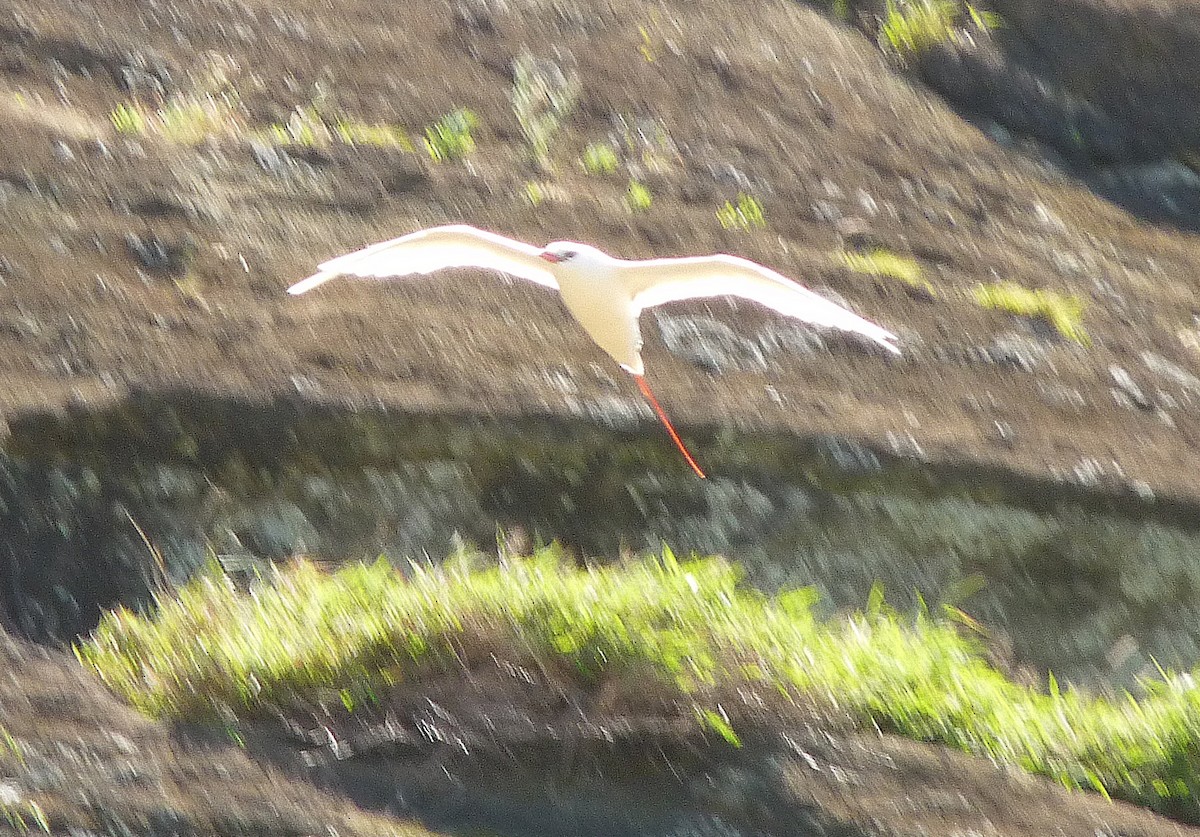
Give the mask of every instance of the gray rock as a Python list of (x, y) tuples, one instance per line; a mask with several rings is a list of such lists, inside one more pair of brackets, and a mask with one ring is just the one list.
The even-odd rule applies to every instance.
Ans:
[(673, 353), (707, 370), (718, 373), (733, 369), (750, 370), (764, 370), (767, 365), (762, 352), (753, 340), (740, 335), (730, 327), (712, 318), (693, 316), (676, 316), (658, 315), (656, 319), (665, 345)]
[(1117, 386), (1119, 392), (1127, 396), (1130, 402), (1139, 409), (1146, 410), (1153, 409), (1153, 404), (1147, 397), (1125, 369), (1114, 364), (1109, 366), (1109, 374)]
[(1048, 351), (1043, 342), (1037, 339), (1014, 333), (1007, 333), (994, 338), (991, 345), (982, 350), (990, 363), (1001, 366), (1007, 366), (1025, 372), (1033, 372), (1047, 359)]
[(1200, 399), (1200, 378), (1178, 365), (1155, 353), (1148, 351), (1143, 351), (1140, 356), (1143, 363), (1149, 370), (1178, 385), (1183, 391), (1189, 402), (1195, 399)]

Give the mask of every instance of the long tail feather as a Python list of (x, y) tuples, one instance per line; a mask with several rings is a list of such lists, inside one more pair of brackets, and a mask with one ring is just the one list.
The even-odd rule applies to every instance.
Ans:
[(706, 475), (696, 462), (683, 443), (669, 419), (650, 389), (642, 375), (634, 374), (633, 376), (643, 394), (651, 405), (673, 441), (689, 465), (699, 478), (706, 479)]

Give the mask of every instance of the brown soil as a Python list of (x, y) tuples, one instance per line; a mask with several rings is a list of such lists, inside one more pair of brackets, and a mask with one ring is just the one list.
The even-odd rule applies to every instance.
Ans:
[[(707, 372), (666, 351), (650, 316), (645, 322), (649, 379), (678, 423), (843, 433), (881, 441), (910, 436), (928, 456), (1001, 463), (1026, 472), (1070, 474), (1088, 459), (1110, 477), (1144, 482), (1157, 492), (1197, 496), (1200, 391), (1146, 368), (1149, 351), (1194, 374), (1200, 367), (1197, 237), (1147, 226), (1038, 163), (997, 146), (907, 79), (857, 33), (787, 0), (743, 4), (698, 0), (388, 2), (175, 0), (9, 0), (0, 16), (0, 122), (0, 414), (121, 397), (131, 386), (183, 386), (255, 396), (285, 394), (432, 411), (463, 410), (505, 415), (563, 410), (563, 378), (587, 397), (640, 400), (636, 389), (544, 290), (473, 273), (380, 285), (345, 282), (298, 300), (282, 289), (330, 255), (431, 224), (460, 220), (536, 242), (576, 237), (628, 257), (729, 251), (762, 261), (815, 287), (830, 289), (901, 336), (905, 358), (892, 362), (832, 339), (827, 352), (787, 358), (764, 371)], [(76, 788), (133, 822), (161, 799), (254, 824), (259, 786), (294, 824), (254, 833), (316, 833), (336, 819), (340, 833), (372, 833), (341, 803), (293, 786), (231, 750), (180, 757), (164, 730), (118, 707), (60, 656), (6, 643), (0, 694), (4, 724), (39, 750), (77, 739), (95, 756), (71, 758), (64, 790), (43, 792), (59, 823), (96, 824), (95, 808), (78, 807)], [(480, 113), (479, 148), (467, 161), (435, 164), (418, 148), (254, 147), (246, 135), (323, 96), (326, 106), (370, 122), (399, 122), (419, 139), (423, 126), (461, 105)], [(525, 49), (575, 71), (584, 87), (578, 108), (552, 146), (553, 175), (532, 167), (509, 101), (511, 60)], [(1043, 785), (1020, 781), (1004, 803), (980, 809), (989, 834), (1097, 834), (1098, 821), (1130, 817), (1127, 834), (1176, 834), (1175, 826), (1074, 794), (1026, 806), (1020, 789), (1049, 800)], [(117, 132), (108, 116), (120, 103), (203, 100), (218, 65), (239, 97), (238, 123), (191, 144)], [(971, 287), (1000, 279), (1082, 296), (1091, 346), (1047, 338), (1030, 323), (974, 304)], [(636, 164), (655, 198), (650, 211), (632, 215), (623, 202), (629, 174), (587, 177), (577, 163), (584, 145), (610, 137), (616, 117), (657, 120), (671, 143), (654, 142), (655, 165)], [(914, 255), (925, 267), (938, 295), (928, 300), (841, 267), (836, 252), (863, 242)], [(926, 766), (911, 775), (971, 796), (990, 785), (972, 761), (888, 743)], [(722, 230), (714, 210), (741, 190), (758, 197), (769, 225), (763, 231)], [(1046, 354), (1031, 370), (986, 360), (983, 348), (1017, 333)], [(122, 757), (113, 730), (132, 742), (150, 771), (148, 789), (128, 790), (108, 773)], [(192, 252), (158, 270), (139, 263), (125, 241), (130, 234)], [(676, 306), (748, 329), (770, 321), (761, 311), (714, 302)], [(1113, 366), (1126, 370), (1146, 395), (1141, 409), (1114, 395)], [(526, 183), (538, 181), (545, 199), (535, 207), (527, 197)]]

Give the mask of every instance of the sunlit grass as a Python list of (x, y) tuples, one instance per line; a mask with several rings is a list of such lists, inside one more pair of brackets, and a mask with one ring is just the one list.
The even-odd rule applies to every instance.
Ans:
[(959, 30), (971, 26), (982, 32), (1002, 26), (1003, 22), (999, 15), (979, 8), (969, 3), (964, 4), (957, 0), (888, 0), (885, 15), (880, 25), (879, 42), (898, 55), (905, 57), (917, 56), (942, 43), (950, 41)]
[(133, 103), (120, 104), (109, 113), (109, 120), (119, 133), (135, 135), (156, 135), (174, 143), (195, 144), (209, 137), (225, 133), (236, 133), (242, 125), (242, 116), (236, 96), (231, 94), (212, 94), (201, 96), (180, 98), (153, 109)]
[(653, 201), (653, 197), (650, 189), (640, 182), (636, 180), (631, 180), (628, 186), (625, 198), (627, 205), (632, 212), (636, 213), (648, 211), (651, 206)]
[(10, 758), (18, 762), (24, 762), (24, 755), (21, 746), (11, 734), (8, 729), (0, 724), (0, 765)]
[(724, 229), (738, 228), (742, 229), (765, 228), (766, 224), (760, 203), (754, 197), (741, 193), (737, 199), (736, 205), (728, 200), (715, 214), (719, 222)]
[(28, 800), (23, 802), (12, 804), (0, 803), (0, 821), (6, 824), (17, 833), (22, 835), (30, 833), (36, 828), (38, 832), (49, 834), (51, 830), (49, 822), (43, 809), (34, 801)]
[(982, 306), (1006, 311), (1021, 316), (1041, 319), (1047, 322), (1062, 336), (1085, 346), (1090, 345), (1090, 339), (1083, 326), (1084, 303), (1078, 296), (1060, 294), (1052, 291), (1028, 289), (1014, 282), (1001, 282), (976, 286), (973, 291), (976, 302)]
[[(581, 688), (627, 670), (639, 677), (614, 680), (674, 690), (683, 697), (707, 685), (758, 686), (848, 714), (864, 726), (945, 744), (1052, 778), (1068, 787), (1092, 789), (1198, 820), (1200, 693), (1189, 675), (1167, 677), (1140, 698), (1103, 699), (1051, 687), (1046, 693), (1013, 683), (987, 664), (974, 644), (953, 625), (921, 612), (908, 617), (893, 612), (875, 595), (864, 612), (826, 623), (812, 617), (813, 592), (802, 589), (770, 599), (739, 586), (739, 571), (717, 558), (678, 562), (671, 556), (618, 567), (579, 569), (548, 551), (486, 572), (413, 567), (407, 579), (387, 563), (352, 565), (331, 575), (303, 562), (279, 571), (250, 593), (240, 592), (225, 578), (211, 573), (192, 582), (148, 619), (123, 610), (109, 614), (76, 653), (115, 691), (150, 714), (178, 716), (213, 715), (227, 707), (248, 713), (292, 701), (339, 697), (349, 710), (402, 682), (417, 683), (423, 670), (455, 670), (463, 648), (482, 637), (575, 673)], [(738, 746), (737, 718), (697, 702), (696, 721)]]
[(267, 139), (280, 145), (325, 146), (337, 143), (350, 146), (367, 146), (385, 148), (396, 148), (411, 152), (415, 148), (406, 130), (400, 125), (382, 122), (366, 122), (344, 114), (326, 114), (323, 108), (313, 104), (296, 108), (286, 123), (273, 123), (266, 128)]
[(917, 260), (882, 249), (875, 249), (868, 252), (843, 251), (839, 256), (841, 262), (855, 272), (895, 279), (929, 297), (937, 296), (934, 286), (925, 277), (923, 269)]
[(583, 150), (582, 163), (585, 171), (591, 175), (606, 175), (614, 173), (617, 169), (620, 161), (616, 151), (607, 143), (591, 143)]
[(136, 106), (125, 104), (120, 104), (109, 115), (110, 120), (114, 127), (119, 133), (130, 134), (140, 134), (145, 130), (146, 124), (145, 116)]
[(427, 150), (433, 159), (440, 162), (459, 159), (468, 155), (475, 149), (475, 141), (471, 132), (478, 126), (478, 117), (471, 109), (462, 108), (445, 115), (435, 123), (427, 128), (424, 143)]

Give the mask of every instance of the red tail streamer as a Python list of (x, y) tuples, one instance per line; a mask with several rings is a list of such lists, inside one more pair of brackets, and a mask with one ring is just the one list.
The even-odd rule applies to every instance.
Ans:
[(689, 465), (699, 478), (706, 479), (706, 475), (684, 445), (672, 424), (650, 389), (643, 376), (634, 374), (634, 377), (642, 393), (649, 402), (675, 444)]

